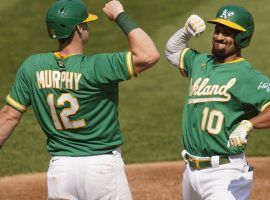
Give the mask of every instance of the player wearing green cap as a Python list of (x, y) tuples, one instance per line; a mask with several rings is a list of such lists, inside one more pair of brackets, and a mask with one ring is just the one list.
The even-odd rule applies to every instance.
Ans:
[(19, 122), (27, 107), (31, 105), (38, 121), (47, 137), (47, 149), (52, 157), (47, 175), (48, 187), (48, 199), (77, 199), (86, 200), (109, 199), (132, 199), (125, 172), (120, 148), (123, 143), (123, 138), (119, 127), (118, 114), (118, 82), (128, 80), (153, 66), (160, 57), (153, 42), (148, 35), (131, 20), (124, 11), (122, 4), (118, 1), (113, 0), (106, 4), (103, 10), (109, 19), (116, 22), (127, 36), (131, 51), (99, 54), (89, 56), (83, 55), (83, 48), (88, 39), (89, 32), (87, 23), (97, 19), (97, 15), (89, 14), (82, 0), (62, 0), (56, 2), (49, 8), (46, 18), (47, 29), (50, 37), (59, 41), (59, 47), (58, 51), (33, 55), (26, 59), (17, 73), (14, 85), (6, 99), (7, 105), (0, 111), (0, 147), (7, 140)]
[(206, 27), (204, 22), (198, 15), (191, 15), (183, 28), (177, 31), (168, 41), (166, 47), (166, 56), (169, 62), (178, 68), (183, 76), (187, 77), (189, 81), (182, 118), (182, 132), (184, 148), (182, 155), (186, 163), (183, 179), (183, 199), (188, 200), (214, 199), (223, 200), (245, 200), (249, 198), (253, 176), (253, 171), (246, 161), (245, 152), (248, 134), (252, 128), (270, 128), (270, 95), (269, 88), (265, 86), (270, 84), (269, 78), (253, 68), (251, 64), (241, 56), (241, 49), (249, 46), (254, 30), (254, 22), (251, 13), (243, 7), (232, 5), (220, 7), (215, 19), (207, 22), (215, 24), (215, 28), (212, 40), (212, 55), (205, 54), (188, 48), (188, 42), (191, 37), (199, 37)]

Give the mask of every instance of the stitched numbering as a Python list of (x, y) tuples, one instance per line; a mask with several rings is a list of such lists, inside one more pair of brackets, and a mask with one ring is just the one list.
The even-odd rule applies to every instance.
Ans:
[[(51, 113), (54, 124), (56, 129), (59, 130), (63, 130), (63, 125), (65, 129), (73, 129), (80, 128), (86, 125), (85, 121), (83, 119), (71, 121), (69, 118), (71, 115), (75, 115), (80, 107), (77, 98), (73, 96), (69, 93), (64, 93), (57, 99), (56, 103), (57, 103), (55, 106), (54, 95), (55, 94), (49, 94), (47, 97), (47, 102), (50, 108)], [(62, 109), (59, 115), (61, 117), (58, 117), (58, 115), (56, 111), (56, 106), (64, 106), (66, 102), (67, 103), (69, 104), (69, 107), (65, 108)]]
[(217, 110), (212, 110), (210, 111), (209, 107), (205, 107), (203, 111), (203, 116), (201, 126), (201, 130), (205, 131), (206, 129), (209, 134), (215, 135), (219, 134), (222, 128), (223, 120), (224, 120), (224, 116), (222, 112)]

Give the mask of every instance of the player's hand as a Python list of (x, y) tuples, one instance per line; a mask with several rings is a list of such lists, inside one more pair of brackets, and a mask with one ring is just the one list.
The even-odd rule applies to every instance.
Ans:
[(198, 37), (205, 31), (206, 27), (205, 23), (203, 19), (196, 15), (191, 15), (187, 20), (185, 24), (185, 28), (187, 32), (188, 33), (194, 37)]
[(251, 122), (247, 120), (243, 120), (239, 125), (231, 134), (229, 138), (230, 145), (234, 147), (241, 146), (247, 143), (247, 137), (250, 131), (253, 127), (252, 123)]
[(122, 5), (119, 1), (115, 0), (113, 0), (111, 1), (106, 4), (105, 5), (103, 9), (103, 11), (111, 21), (115, 20), (118, 15), (122, 12), (124, 12), (123, 6)]

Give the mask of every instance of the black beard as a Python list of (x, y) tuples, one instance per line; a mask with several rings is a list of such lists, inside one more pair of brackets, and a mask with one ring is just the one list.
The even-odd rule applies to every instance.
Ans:
[(212, 46), (212, 53), (216, 59), (217, 58), (219, 60), (223, 60), (227, 57), (229, 56), (227, 55), (226, 55), (224, 50), (220, 50), (214, 49)]

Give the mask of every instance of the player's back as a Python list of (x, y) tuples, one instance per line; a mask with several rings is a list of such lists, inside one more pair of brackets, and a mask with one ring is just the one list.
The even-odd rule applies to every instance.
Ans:
[(31, 103), (37, 119), (48, 138), (47, 144), (48, 150), (52, 155), (83, 156), (104, 154), (110, 152), (124, 142), (120, 132), (118, 118), (118, 82), (129, 79), (130, 77), (126, 64), (126, 58), (128, 53), (102, 54), (98, 54), (93, 56), (75, 55), (65, 58), (61, 58), (58, 53), (46, 53), (34, 55), (28, 58), (21, 67), (17, 74), (24, 80), (25, 84), (20, 86), (28, 89), (24, 89), (30, 98), (26, 103)]

